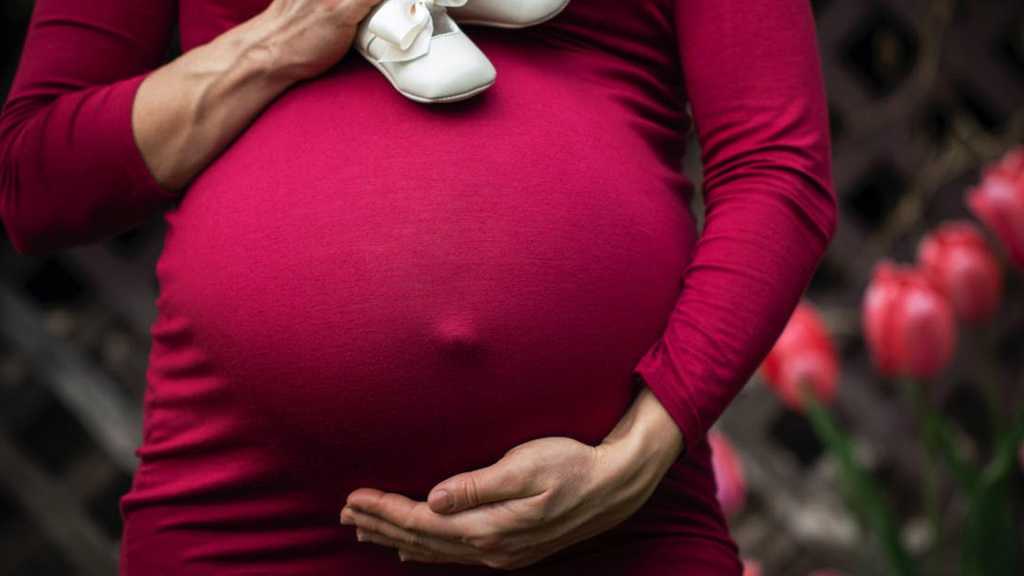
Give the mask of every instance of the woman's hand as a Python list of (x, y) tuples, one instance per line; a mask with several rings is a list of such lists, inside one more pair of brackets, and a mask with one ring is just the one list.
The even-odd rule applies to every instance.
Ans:
[(354, 524), (362, 541), (396, 548), (402, 560), (436, 563), (478, 564), (501, 569), (514, 569), (530, 565), (572, 544), (608, 530), (632, 515), (650, 496), (682, 449), (682, 437), (677, 427), (648, 389), (644, 387), (625, 416), (600, 445), (591, 446), (563, 436), (536, 439), (510, 449), (499, 461), (489, 467), (452, 476), (433, 488), (426, 503), (364, 487), (351, 492), (341, 513), (342, 524)]
[(274, 69), (286, 75), (293, 81), (308, 79), (319, 75), (338, 62), (350, 49), (356, 33), (357, 26), (380, 0), (274, 0), (263, 12), (241, 26), (259, 38), (258, 44), (264, 52), (263, 56), (270, 60)]

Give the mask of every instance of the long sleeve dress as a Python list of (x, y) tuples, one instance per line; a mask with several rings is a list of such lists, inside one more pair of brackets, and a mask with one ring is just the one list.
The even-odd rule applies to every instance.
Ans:
[[(270, 0), (37, 0), (13, 88), (0, 116), (0, 217), (15, 249), (38, 254), (108, 238), (162, 209), (168, 230), (156, 269), (159, 291), (148, 367), (138, 471), (123, 498), (122, 575), (355, 574), (485, 574), (491, 568), (399, 562), (393, 550), (360, 541), (337, 518), (348, 492), (365, 485), (424, 501), (431, 486), (454, 474), (489, 465), (515, 445), (543, 436), (567, 436), (596, 445), (616, 425), (641, 386), (648, 386), (677, 423), (688, 445), (647, 502), (626, 521), (522, 571), (526, 574), (739, 574), (738, 553), (717, 502), (705, 434), (755, 369), (781, 330), (819, 262), (837, 224), (827, 111), (812, 14), (807, 0), (574, 0), (556, 19), (522, 30), (464, 26), (499, 71), (496, 85), (471, 100), (443, 105), (417, 104), (396, 93), (381, 74), (353, 51), (322, 76), (290, 86), (182, 191), (165, 190), (155, 181), (132, 137), (131, 108), (138, 86), (162, 60), (176, 21), (186, 52), (258, 13)], [(694, 188), (680, 169), (689, 130), (696, 129), (704, 172), (705, 228), (699, 237), (689, 207)]]

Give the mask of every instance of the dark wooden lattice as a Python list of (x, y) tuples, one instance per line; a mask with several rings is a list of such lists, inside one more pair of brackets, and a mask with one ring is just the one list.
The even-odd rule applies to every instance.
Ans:
[[(921, 514), (916, 504), (922, 464), (905, 410), (894, 390), (873, 376), (860, 340), (858, 306), (874, 261), (886, 255), (909, 260), (919, 233), (943, 219), (966, 216), (961, 199), (964, 187), (977, 179), (980, 166), (1024, 139), (1024, 5), (1018, 1), (821, 0), (814, 3), (832, 116), (836, 182), (842, 210), (841, 228), (807, 295), (823, 308), (843, 352), (844, 374), (836, 411), (877, 475), (887, 481), (913, 543)], [(105, 243), (35, 259), (17, 255), (0, 243), (0, 495), (0, 574), (114, 574), (120, 529), (117, 501), (130, 484), (140, 427), (140, 410), (156, 285), (152, 270), (162, 242), (162, 221), (157, 215), (147, 225)], [(835, 463), (823, 453), (803, 416), (784, 409), (756, 379), (743, 391), (718, 424), (739, 446), (752, 490), (748, 508), (731, 521), (744, 555), (761, 559), (768, 574), (800, 574), (827, 565), (864, 575), (884, 573), (878, 559), (866, 551), (835, 490)], [(1009, 394), (1024, 388), (1024, 359), (1018, 353), (1024, 317), (1020, 280), (1011, 277), (1006, 313), (998, 321), (995, 343), (986, 348), (973, 341), (961, 347), (955, 368), (933, 391), (966, 432), (976, 433), (980, 416), (975, 384), (1002, 369)], [(32, 0), (9, 0), (0, 6), (3, 32), (0, 89), (10, 84)], [(695, 141), (684, 168), (699, 180)]]

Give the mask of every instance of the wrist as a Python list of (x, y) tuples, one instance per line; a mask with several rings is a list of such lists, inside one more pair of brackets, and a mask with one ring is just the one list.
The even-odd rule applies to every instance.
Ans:
[(208, 51), (207, 57), (222, 76), (230, 74), (238, 82), (263, 85), (273, 92), (281, 91), (301, 79), (299, 73), (290, 66), (280, 51), (276, 38), (282, 33), (280, 24), (264, 12), (225, 32), (203, 47)]
[(685, 440), (678, 426), (648, 387), (644, 386), (637, 395), (629, 409), (613, 430), (604, 439), (601, 445), (603, 450), (623, 453), (625, 457), (638, 465), (649, 465), (663, 474), (685, 449)]

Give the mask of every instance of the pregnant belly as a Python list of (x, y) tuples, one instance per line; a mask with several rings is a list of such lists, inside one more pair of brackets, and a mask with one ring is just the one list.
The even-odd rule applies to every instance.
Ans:
[[(352, 66), (283, 94), (194, 182), (177, 208), (167, 214), (168, 229), (158, 266), (160, 323), (188, 325), (187, 341), (212, 377), (231, 394), (217, 417), (249, 427), (254, 441), (277, 447), (289, 466), (332, 483), (335, 490), (373, 480), (369, 485), (411, 493), (422, 492), (447, 475), (493, 462), (514, 445), (536, 437), (560, 435), (595, 444), (616, 424), (631, 400), (630, 370), (659, 334), (677, 296), (680, 276), (693, 243), (693, 226), (680, 191), (681, 176), (659, 163), (613, 102), (587, 99), (586, 90), (556, 79), (532, 78), (531, 88), (551, 95), (539, 103), (514, 78), (531, 70), (506, 63), (501, 86), (482, 98), (450, 106), (423, 106), (401, 99), (370, 67)], [(154, 374), (162, 374), (159, 353), (152, 358)], [(178, 343), (155, 342), (162, 350)]]

